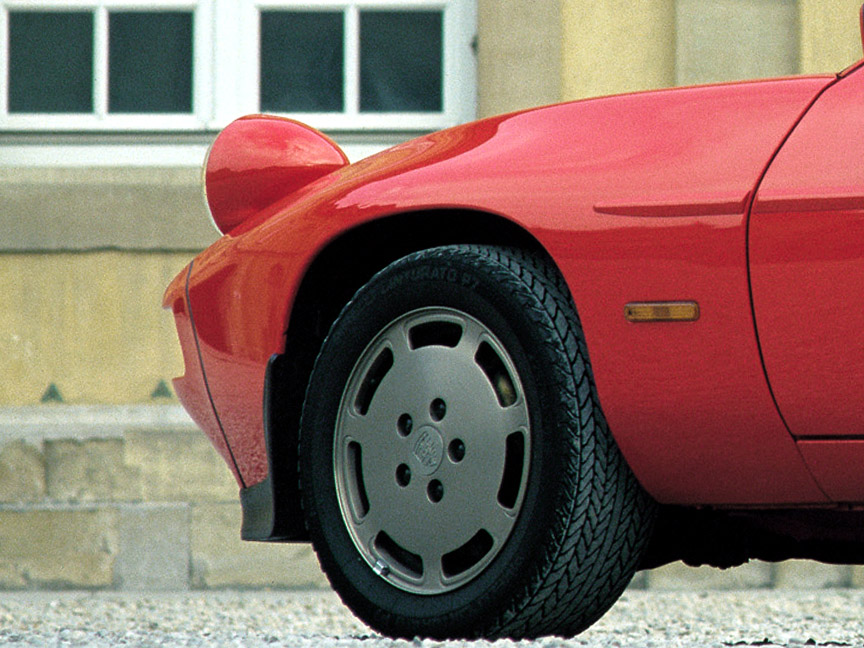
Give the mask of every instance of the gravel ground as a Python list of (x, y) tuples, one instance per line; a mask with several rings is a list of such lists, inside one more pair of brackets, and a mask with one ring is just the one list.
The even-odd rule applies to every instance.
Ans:
[(352, 617), (331, 592), (270, 593), (239, 592), (159, 594), (149, 593), (0, 593), (0, 645), (45, 647), (88, 646), (240, 646), (247, 648), (282, 646), (328, 648), (354, 647), (367, 648), (494, 648), (533, 647), (551, 648), (655, 646), (672, 648), (746, 646), (864, 646), (864, 591), (844, 590), (769, 591), (686, 593), (628, 591), (610, 613), (588, 631), (573, 639), (546, 638), (531, 642), (497, 641), (449, 642), (389, 640), (376, 635)]

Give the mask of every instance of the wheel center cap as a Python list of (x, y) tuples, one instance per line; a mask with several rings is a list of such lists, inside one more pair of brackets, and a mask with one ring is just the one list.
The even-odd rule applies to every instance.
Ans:
[(443, 457), (444, 445), (443, 437), (435, 427), (428, 425), (421, 427), (418, 431), (417, 438), (413, 448), (413, 454), (417, 464), (417, 468), (423, 475), (431, 475), (437, 470), (441, 463)]

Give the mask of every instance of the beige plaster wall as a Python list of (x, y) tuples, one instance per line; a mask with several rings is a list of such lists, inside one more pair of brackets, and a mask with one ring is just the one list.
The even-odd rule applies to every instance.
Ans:
[(669, 86), (673, 85), (675, 78), (675, 0), (605, 0), (598, 2), (586, 2), (582, 0), (562, 0), (561, 8), (562, 36), (562, 99), (573, 99)]
[(98, 251), (83, 253), (0, 253), (0, 376), (0, 406), (38, 404), (52, 382), (67, 403), (139, 403), (152, 401), (151, 395), (161, 380), (170, 386), (170, 379), (183, 373), (183, 364), (170, 313), (161, 309), (162, 292), (169, 282), (191, 259), (191, 253)]
[(0, 167), (0, 251), (41, 250), (86, 250), (110, 248), (141, 250), (199, 250), (217, 239), (218, 234), (209, 220), (201, 189), (199, 168), (102, 167), (84, 168), (54, 168)]
[(478, 0), (478, 27), (477, 46), (478, 68), (478, 115), (482, 117), (504, 113), (524, 108), (556, 102), (561, 99), (561, 28), (559, 0), (505, 0)]
[(633, 0), (602, 0), (590, 3), (579, 0), (561, 0), (561, 97), (566, 100), (652, 88), (808, 73), (838, 72), (861, 57), (862, 49), (857, 16), (861, 3), (856, 0)]
[[(202, 202), (197, 168), (0, 168), (0, 342), (0, 406), (38, 403), (50, 383), (57, 386), (66, 403), (146, 403), (157, 385), (183, 371), (170, 316), (158, 308), (166, 282), (196, 253), (216, 238)], [(861, 56), (857, 0), (551, 0), (478, 0), (479, 113), (488, 115), (561, 100), (690, 83), (807, 72), (838, 71)]]
[(798, 65), (798, 17), (797, 0), (678, 0), (676, 20), (676, 85), (683, 85), (796, 74)]
[(184, 371), (171, 316), (161, 309), (161, 296), (169, 281), (200, 251), (219, 236), (208, 217), (200, 189), (200, 169), (190, 168), (6, 168), (0, 169), (0, 299), (0, 406), (39, 404), (50, 384), (55, 386), (64, 402), (105, 404), (165, 402), (165, 397), (151, 397), (161, 382), (170, 387), (171, 379)]
[(800, 27), (800, 72), (807, 73), (837, 72), (862, 57), (862, 46), (857, 16), (862, 4), (859, 0), (798, 0)]

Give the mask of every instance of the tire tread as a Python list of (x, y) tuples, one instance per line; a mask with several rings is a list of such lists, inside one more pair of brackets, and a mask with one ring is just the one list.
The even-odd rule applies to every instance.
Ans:
[[(533, 252), (517, 248), (467, 244), (428, 249), (402, 258), (374, 277), (366, 287), (401, 264), (440, 262), (445, 267), (459, 259), (465, 266), (481, 266), (501, 288), (509, 291), (510, 302), (518, 304), (542, 336), (543, 356), (552, 362), (543, 378), (551, 381), (566, 438), (566, 461), (557, 497), (553, 523), (546, 533), (542, 557), (531, 566), (532, 572), (519, 590), (513, 592), (506, 607), (488, 619), (484, 625), (457, 631), (453, 636), (520, 639), (545, 635), (572, 636), (588, 627), (607, 611), (630, 582), (650, 537), (656, 505), (642, 489), (622, 457), (610, 433), (599, 404), (582, 329), (566, 281), (550, 259)], [(337, 591), (345, 584), (316, 545), (323, 566)], [(345, 313), (366, 296), (364, 286), (345, 307), (324, 343), (325, 348)], [(311, 531), (322, 522), (308, 504), (305, 511)], [(391, 626), (391, 614), (381, 610), (378, 619), (381, 626)], [(441, 619), (442, 627), (458, 627), (458, 619)], [(319, 370), (317, 360), (313, 377)]]

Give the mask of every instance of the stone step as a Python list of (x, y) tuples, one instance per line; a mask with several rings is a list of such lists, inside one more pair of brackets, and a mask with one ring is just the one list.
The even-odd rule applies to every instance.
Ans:
[(239, 533), (241, 519), (237, 484), (222, 459), (179, 406), (140, 406), (118, 407), (47, 405), (0, 409), (0, 589), (76, 589), (173, 590), (223, 588), (292, 588), (327, 587), (309, 545), (279, 545), (242, 542)]
[[(142, 590), (323, 588), (328, 586), (309, 545), (249, 543), (240, 540), (241, 515), (236, 484), (227, 466), (179, 406), (44, 406), (0, 408), (0, 590), (79, 589)], [(668, 590), (727, 590), (734, 589), (864, 587), (864, 568), (799, 561), (771, 564), (757, 561), (734, 569), (693, 568), (677, 563), (637, 574), (631, 586), (637, 589)]]

